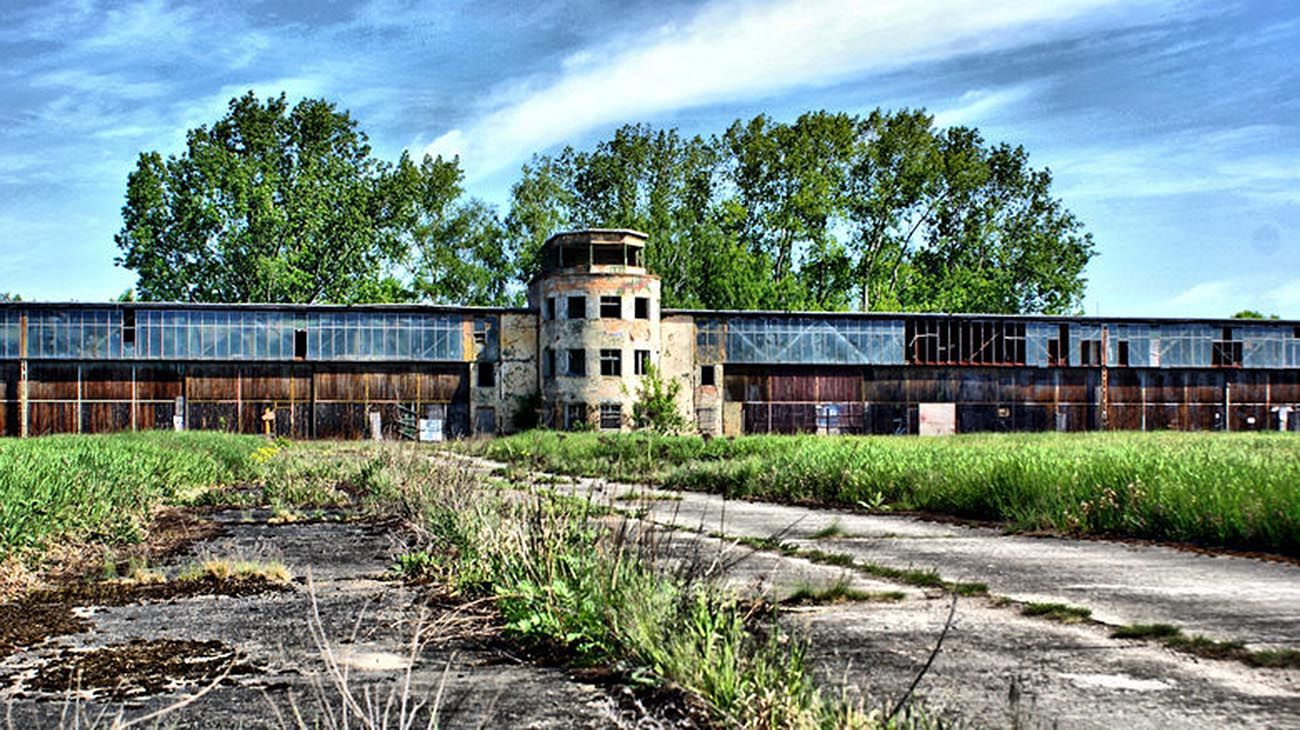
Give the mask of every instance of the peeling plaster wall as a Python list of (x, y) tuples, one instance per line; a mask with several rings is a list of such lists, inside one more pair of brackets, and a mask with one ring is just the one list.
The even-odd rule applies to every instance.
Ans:
[(678, 409), (693, 425), (696, 421), (695, 402), (696, 381), (698, 377), (695, 366), (695, 349), (696, 336), (694, 318), (689, 315), (673, 315), (663, 320), (660, 325), (663, 351), (660, 362), (662, 374), (665, 379), (675, 379), (682, 384), (678, 399)]
[(521, 411), (534, 393), (538, 392), (538, 318), (536, 314), (517, 314), (509, 313), (502, 316), (500, 345), (501, 359), (497, 376), (497, 421), (499, 430), (508, 433), (518, 430), (517, 424)]
[[(621, 266), (621, 272), (559, 272), (550, 274), (533, 283), (529, 303), (540, 311), (540, 337), (536, 351), (543, 362), (548, 348), (555, 353), (555, 373), (549, 377), (543, 372), (541, 392), (545, 406), (544, 421), (556, 427), (564, 427), (564, 408), (570, 404), (585, 403), (587, 422), (599, 426), (599, 404), (618, 403), (622, 410), (622, 429), (630, 428), (631, 408), (640, 379), (635, 373), (635, 350), (649, 350), (652, 363), (660, 360), (659, 278), (641, 273), (625, 273), (636, 269)], [(601, 349), (618, 349), (622, 354), (620, 376), (601, 375)], [(601, 296), (619, 296), (622, 316), (618, 318), (600, 318), (600, 300)], [(569, 350), (583, 350), (586, 354), (586, 375), (567, 375)], [(586, 297), (583, 319), (568, 319), (568, 299), (573, 296)], [(649, 298), (649, 319), (634, 319), (634, 301), (638, 297)], [(546, 319), (548, 298), (555, 298), (556, 319)]]

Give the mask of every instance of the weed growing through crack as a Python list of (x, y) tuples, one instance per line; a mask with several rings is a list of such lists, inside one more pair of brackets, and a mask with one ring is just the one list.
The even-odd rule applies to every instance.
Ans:
[(1091, 610), (1062, 603), (1029, 603), (1022, 607), (1021, 612), (1023, 616), (1040, 617), (1066, 624), (1077, 623), (1087, 620), (1091, 617)]
[(892, 602), (904, 600), (906, 596), (902, 591), (869, 591), (853, 588), (848, 580), (842, 579), (821, 588), (808, 584), (803, 584), (780, 602), (784, 605), (823, 605), (854, 602)]
[(1173, 650), (1204, 658), (1239, 661), (1250, 666), (1269, 668), (1300, 668), (1300, 650), (1288, 649), (1250, 650), (1240, 641), (1219, 641), (1200, 635), (1185, 635), (1179, 627), (1168, 624), (1135, 624), (1118, 627), (1111, 632), (1112, 638), (1131, 639), (1142, 639), (1158, 641)]
[(843, 528), (840, 524), (839, 520), (835, 519), (827, 526), (811, 534), (809, 539), (817, 540), (839, 538), (847, 537), (848, 533)]

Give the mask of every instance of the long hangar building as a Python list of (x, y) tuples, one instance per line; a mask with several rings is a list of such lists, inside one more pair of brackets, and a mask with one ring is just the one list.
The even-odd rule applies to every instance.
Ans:
[(1030, 316), (661, 310), (660, 281), (644, 267), (645, 234), (626, 230), (586, 230), (555, 235), (544, 245), (542, 273), (530, 286), (527, 309), (420, 306), (146, 304), (0, 304), (0, 431), (9, 436), (182, 428), (261, 432), (269, 408), (277, 434), (297, 438), (362, 438), (377, 425), (386, 438), (435, 438), (508, 432), (531, 420), (559, 428), (628, 429), (638, 383), (649, 364), (682, 383), (679, 406), (704, 433), (917, 433), (1123, 429), (1300, 430), (1300, 322)]

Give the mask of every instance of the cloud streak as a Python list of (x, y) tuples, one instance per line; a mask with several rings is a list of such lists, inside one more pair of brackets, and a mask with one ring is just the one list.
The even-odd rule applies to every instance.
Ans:
[[(537, 151), (603, 124), (636, 119), (690, 107), (773, 95), (798, 87), (830, 84), (851, 77), (961, 56), (1010, 49), (1078, 31), (1077, 24), (1122, 24), (1136, 21), (1118, 16), (1119, 0), (1073, 0), (1069, 2), (1037, 3), (948, 0), (921, 5), (905, 0), (875, 2), (774, 0), (756, 5), (729, 1), (713, 2), (682, 24), (669, 23), (644, 36), (619, 39), (574, 53), (552, 79), (536, 80), (484, 111), (470, 123), (442, 134), (424, 149), (430, 154), (460, 154), (474, 176), (487, 174)], [(967, 104), (993, 105), (1007, 101), (994, 96), (967, 100)]]

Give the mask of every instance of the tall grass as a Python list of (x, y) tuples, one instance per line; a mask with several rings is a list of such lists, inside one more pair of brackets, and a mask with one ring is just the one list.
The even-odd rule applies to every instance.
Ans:
[(265, 442), (253, 437), (201, 432), (149, 432), (144, 433), (86, 436), (59, 436), (20, 440), (0, 440), (0, 557), (43, 546), (52, 540), (102, 540), (112, 542), (130, 542), (139, 538), (152, 508), (158, 504), (189, 501), (210, 487), (250, 479), (255, 468), (250, 456)]
[(799, 503), (881, 506), (1002, 522), (1017, 530), (1047, 529), (1073, 534), (1121, 536), (1300, 554), (1300, 440), (1289, 434), (1154, 433), (1030, 434), (963, 435), (943, 438), (764, 436), (709, 440), (641, 434), (569, 434), (532, 432), (470, 446), (486, 456), (544, 470), (658, 483), (666, 486)]
[[(399, 569), (414, 578), (436, 582), (470, 600), (490, 599), (499, 610), (507, 631), (522, 640), (579, 663), (615, 666), (642, 680), (667, 680), (697, 696), (721, 726), (753, 728), (876, 727), (880, 716), (822, 695), (804, 661), (800, 645), (782, 632), (758, 604), (718, 587), (699, 567), (664, 564), (654, 539), (625, 523), (611, 523), (602, 510), (578, 500), (483, 489), (479, 476), (464, 468), (429, 459), (427, 451), (387, 447), (364, 453), (321, 455), (337, 474), (357, 474), (358, 458), (366, 475), (361, 500), (372, 509), (397, 512), (422, 534), (418, 549), (398, 561)], [(290, 466), (300, 477), (323, 478), (330, 469), (305, 470)]]

